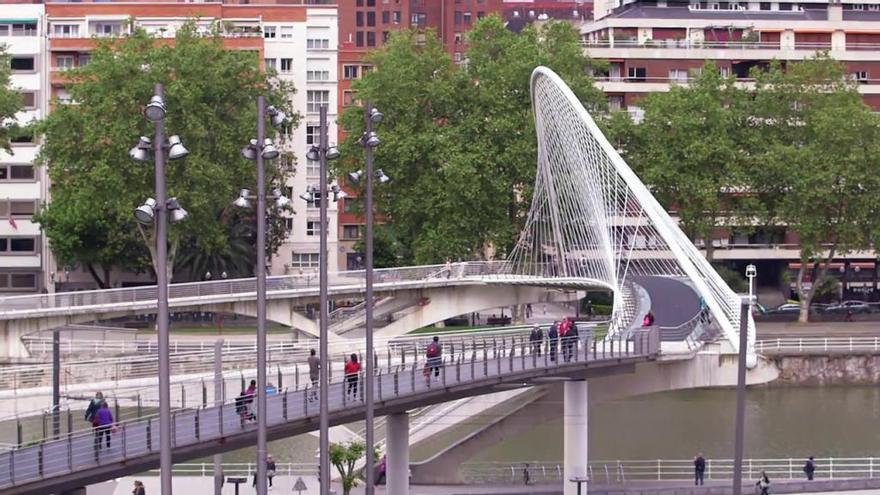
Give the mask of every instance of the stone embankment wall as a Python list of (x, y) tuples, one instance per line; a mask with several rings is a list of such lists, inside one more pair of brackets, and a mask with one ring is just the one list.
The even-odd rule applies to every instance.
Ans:
[(880, 384), (880, 355), (853, 355), (838, 354), (830, 355), (775, 356), (773, 360), (780, 371), (778, 379), (768, 384), (772, 386), (799, 385), (861, 385)]

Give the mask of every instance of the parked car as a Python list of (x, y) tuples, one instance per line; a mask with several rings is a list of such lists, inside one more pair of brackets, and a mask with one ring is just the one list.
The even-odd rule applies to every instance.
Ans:
[(800, 313), (800, 305), (797, 303), (786, 303), (768, 311), (768, 313), (772, 314), (787, 313)]
[(830, 306), (826, 309), (827, 312), (840, 313), (844, 313), (850, 311), (855, 314), (860, 313), (867, 313), (871, 311), (870, 305), (867, 302), (854, 300), (846, 301), (839, 304)]

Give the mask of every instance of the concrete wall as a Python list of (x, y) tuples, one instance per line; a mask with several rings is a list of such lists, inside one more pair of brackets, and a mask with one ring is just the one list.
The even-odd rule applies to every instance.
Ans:
[(775, 386), (798, 385), (865, 385), (880, 384), (880, 355), (835, 355), (817, 356), (778, 356), (773, 359), (775, 364), (779, 370), (779, 378), (771, 384)]

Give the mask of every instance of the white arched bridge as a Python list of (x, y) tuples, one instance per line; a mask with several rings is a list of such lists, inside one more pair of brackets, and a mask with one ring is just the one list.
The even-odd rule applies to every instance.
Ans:
[[(401, 299), (416, 302), (396, 312), (396, 322), (376, 332), (385, 336), (403, 333), (456, 315), (505, 306), (569, 297), (578, 291), (603, 290), (615, 293), (609, 333), (598, 340), (586, 335), (572, 342), (571, 361), (548, 359), (549, 342), (543, 342), (544, 353), (522, 341), (489, 346), (476, 339), (447, 355), (437, 382), (422, 376), (422, 363), (402, 360), (379, 368), (375, 380), (377, 410), (389, 414), (458, 397), (488, 393), (511, 384), (536, 383), (553, 378), (565, 380), (566, 438), (583, 438), (584, 445), (566, 448), (566, 480), (586, 468), (586, 380), (592, 376), (609, 374), (668, 353), (655, 329), (641, 329), (641, 317), (651, 309), (660, 317), (677, 316), (680, 331), (663, 340), (687, 341), (689, 353), (677, 356), (687, 360), (700, 345), (698, 338), (710, 325), (720, 337), (722, 352), (737, 352), (740, 297), (730, 289), (604, 137), (589, 114), (556, 74), (544, 67), (534, 70), (531, 87), (538, 137), (538, 168), (531, 208), (522, 233), (510, 256), (503, 261), (375, 270), (374, 289), (378, 298)], [(146, 470), (158, 464), (158, 430), (151, 417), (122, 424), (109, 449), (98, 448), (90, 434), (50, 439), (0, 455), (0, 490), (10, 494), (48, 492)], [(21, 336), (64, 325), (156, 311), (156, 287), (133, 288), (0, 298), (0, 325), (8, 357), (24, 354)], [(174, 421), (174, 462), (253, 444), (255, 430), (239, 418), (232, 403), (177, 412)], [(168, 291), (171, 311), (225, 311), (248, 315), (255, 313), (255, 279), (173, 284)], [(315, 335), (317, 324), (294, 309), (318, 299), (318, 281), (313, 273), (268, 278), (268, 318)], [(309, 390), (287, 390), (269, 398), (267, 415), (272, 439), (316, 429), (317, 407), (308, 400)], [(363, 395), (347, 396), (344, 383), (331, 384), (331, 417), (335, 424), (358, 419)], [(331, 298), (363, 299), (364, 271), (331, 273), (329, 284)], [(754, 322), (748, 323), (750, 353), (753, 358)], [(332, 338), (342, 339), (344, 323)], [(389, 451), (389, 467), (399, 458)]]

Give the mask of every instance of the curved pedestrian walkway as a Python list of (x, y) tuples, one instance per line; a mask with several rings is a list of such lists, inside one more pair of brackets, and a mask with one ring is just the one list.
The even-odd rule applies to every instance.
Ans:
[[(570, 362), (550, 361), (547, 353), (532, 354), (528, 343), (520, 341), (485, 342), (475, 339), (469, 345), (448, 350), (438, 378), (426, 378), (424, 360), (379, 369), (375, 381), (376, 413), (380, 415), (460, 398), (488, 393), (512, 386), (522, 386), (545, 377), (587, 378), (617, 367), (631, 367), (634, 363), (655, 358), (660, 348), (657, 332), (644, 330), (629, 339), (579, 342)], [(93, 433), (75, 434), (55, 440), (48, 440), (0, 454), (0, 490), (7, 495), (56, 492), (155, 468), (159, 460), (158, 417), (152, 416), (118, 424), (110, 448), (97, 448)], [(180, 462), (253, 444), (257, 427), (238, 414), (234, 400), (220, 406), (179, 410), (172, 417), (172, 443), (174, 462)], [(315, 391), (303, 388), (287, 390), (269, 397), (266, 411), (270, 440), (294, 435), (317, 429), (318, 403), (309, 400)], [(357, 420), (363, 413), (363, 387), (355, 387), (354, 394), (347, 394), (351, 386), (338, 376), (329, 387), (331, 424), (342, 424)]]

